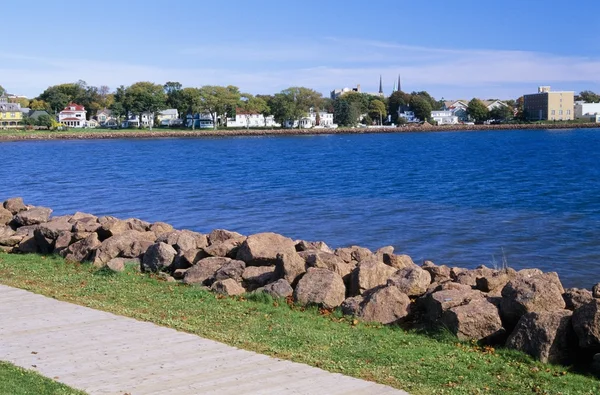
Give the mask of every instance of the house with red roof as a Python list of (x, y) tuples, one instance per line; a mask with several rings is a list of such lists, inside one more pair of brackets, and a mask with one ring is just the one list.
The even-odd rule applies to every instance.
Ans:
[(73, 128), (82, 128), (87, 126), (86, 111), (84, 106), (76, 104), (71, 102), (59, 113), (58, 121), (65, 126)]

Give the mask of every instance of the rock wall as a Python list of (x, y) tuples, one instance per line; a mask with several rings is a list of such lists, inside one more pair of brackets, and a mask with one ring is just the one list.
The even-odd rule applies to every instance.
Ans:
[(359, 246), (331, 249), (326, 243), (295, 240), (273, 233), (261, 233), (247, 236), (225, 230), (215, 230), (208, 234), (176, 229), (163, 222), (150, 223), (137, 219), (120, 219), (108, 216), (101, 217), (79, 212), (72, 215), (51, 217), (52, 209), (24, 204), (20, 197), (5, 200), (0, 209), (0, 249), (13, 253), (57, 254), (68, 260), (89, 263), (97, 267), (120, 271), (131, 264), (143, 272), (160, 273), (166, 280), (207, 287), (219, 294), (238, 295), (247, 292), (264, 292), (276, 298), (290, 298), (302, 305), (317, 305), (327, 309), (341, 308), (343, 312), (365, 321), (416, 327), (445, 327), (462, 340), (475, 340), (486, 344), (503, 345), (526, 352), (544, 362), (568, 364), (585, 357), (591, 366), (600, 359), (600, 283), (593, 287), (593, 292), (585, 289), (564, 289), (556, 273), (544, 273), (537, 269), (514, 270), (510, 268), (497, 270), (482, 266), (471, 270), (435, 264), (429, 261), (420, 266), (415, 264), (409, 256), (395, 253), (393, 246), (384, 247), (374, 252)]

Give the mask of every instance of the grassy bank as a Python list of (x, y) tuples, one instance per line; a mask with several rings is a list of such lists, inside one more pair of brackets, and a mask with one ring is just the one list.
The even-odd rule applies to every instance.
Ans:
[(5, 362), (0, 361), (0, 394), (21, 395), (84, 395), (85, 393), (71, 388), (44, 377), (32, 371), (26, 370)]
[(264, 297), (221, 298), (199, 288), (166, 282), (131, 271), (116, 274), (95, 270), (88, 265), (66, 263), (60, 258), (31, 255), (0, 254), (0, 282), (63, 300), (163, 325), (242, 348), (397, 387), (414, 394), (450, 393), (455, 394), (519, 394), (523, 393), (574, 394), (600, 394), (600, 381), (568, 370), (563, 367), (541, 364), (520, 353), (507, 350), (497, 350), (458, 342), (448, 336), (441, 336), (437, 339), (391, 327), (363, 324), (335, 312), (321, 311), (315, 308), (305, 309)]

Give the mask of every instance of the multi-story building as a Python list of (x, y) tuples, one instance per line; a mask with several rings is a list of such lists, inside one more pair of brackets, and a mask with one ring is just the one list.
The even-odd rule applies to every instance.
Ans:
[(228, 117), (226, 127), (250, 127), (254, 128), (269, 127), (280, 127), (281, 125), (276, 122), (273, 115), (269, 115), (266, 117), (262, 114), (244, 111), (241, 109), (237, 109), (236, 112), (235, 117)]
[(82, 128), (87, 126), (86, 117), (87, 112), (84, 106), (73, 103), (69, 103), (59, 114), (58, 121), (65, 126), (75, 128)]
[(593, 122), (600, 122), (600, 103), (585, 103), (587, 102), (575, 102), (575, 119), (584, 119), (589, 120)]
[(458, 124), (459, 120), (458, 116), (454, 115), (454, 112), (450, 110), (443, 110), (441, 111), (432, 111), (431, 116), (432, 120), (436, 122), (439, 125), (451, 125)]
[(10, 103), (8, 97), (4, 96), (0, 96), (0, 127), (15, 127), (19, 125), (23, 119), (23, 112), (21, 111), (21, 107), (19, 103)]
[(524, 95), (524, 113), (528, 120), (574, 120), (574, 91), (551, 91), (550, 86), (540, 86), (537, 94), (532, 94)]

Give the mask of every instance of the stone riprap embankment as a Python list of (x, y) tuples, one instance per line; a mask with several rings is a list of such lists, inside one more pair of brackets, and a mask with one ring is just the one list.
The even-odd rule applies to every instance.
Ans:
[(397, 254), (391, 246), (374, 251), (356, 246), (332, 249), (323, 242), (298, 241), (273, 233), (261, 233), (248, 236), (226, 230), (215, 230), (208, 234), (176, 229), (164, 222), (149, 223), (138, 219), (121, 219), (78, 212), (72, 215), (52, 217), (50, 208), (26, 205), (21, 198), (10, 198), (0, 208), (0, 248), (11, 253), (58, 254), (69, 261), (88, 262), (96, 267), (119, 271), (130, 265), (143, 272), (157, 273), (167, 281), (210, 288), (214, 292), (225, 295), (239, 295), (249, 292), (264, 292), (276, 298), (286, 298), (303, 305), (317, 305), (326, 309), (337, 308), (364, 321), (418, 327), (445, 327), (462, 340), (474, 340), (493, 345), (504, 345), (527, 353), (542, 361), (567, 364), (584, 360), (600, 371), (600, 283), (591, 289), (564, 289), (557, 273), (544, 273), (537, 269), (514, 270), (510, 268), (496, 270), (482, 266), (471, 270), (425, 262), (419, 266), (407, 255)]
[(400, 127), (343, 128), (331, 129), (327, 128), (299, 129), (222, 129), (218, 130), (206, 129), (197, 130), (145, 129), (99, 130), (89, 129), (83, 130), (32, 132), (26, 130), (16, 131), (10, 133), (0, 134), (0, 141), (47, 140), (98, 139), (143, 138), (177, 138), (258, 136), (312, 135), (347, 134), (390, 133), (418, 132), (471, 131), (535, 130), (589, 128), (600, 128), (600, 124), (594, 123), (567, 124), (557, 123), (555, 124), (514, 124), (492, 125), (444, 125), (440, 126), (422, 125), (407, 125)]

